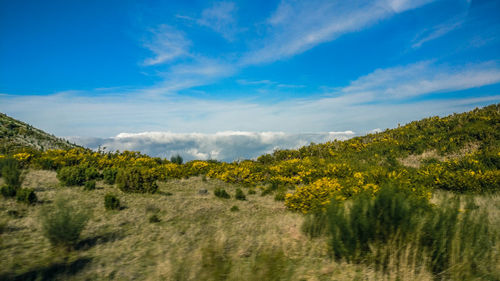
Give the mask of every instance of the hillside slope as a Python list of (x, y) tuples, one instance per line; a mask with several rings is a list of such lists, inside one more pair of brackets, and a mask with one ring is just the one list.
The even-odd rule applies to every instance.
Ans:
[(50, 149), (67, 149), (79, 147), (79, 146), (70, 143), (66, 140), (58, 138), (30, 125), (10, 117), (0, 112), (0, 153), (7, 153), (27, 148), (29, 149), (42, 150), (42, 151)]

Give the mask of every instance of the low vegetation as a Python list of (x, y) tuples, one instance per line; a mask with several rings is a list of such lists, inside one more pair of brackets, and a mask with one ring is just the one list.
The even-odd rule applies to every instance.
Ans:
[(1, 190), (3, 197), (0, 202), (0, 280), (363, 280), (500, 280), (500, 262), (500, 142), (500, 110), (497, 104), (485, 108), (441, 118), (435, 117), (413, 122), (399, 128), (348, 140), (314, 144), (295, 150), (279, 150), (256, 159), (227, 163), (212, 161), (191, 161), (183, 164), (183, 158), (160, 159), (128, 151), (111, 153), (80, 148), (41, 150), (23, 147), (0, 154)]

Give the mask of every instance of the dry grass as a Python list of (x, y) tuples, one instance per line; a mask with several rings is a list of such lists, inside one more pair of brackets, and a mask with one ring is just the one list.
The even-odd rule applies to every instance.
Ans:
[(399, 158), (398, 160), (403, 166), (415, 168), (419, 168), (421, 165), (423, 160), (430, 159), (435, 159), (442, 162), (447, 160), (454, 159), (462, 157), (467, 154), (470, 154), (475, 152), (479, 149), (480, 145), (479, 143), (469, 143), (455, 153), (451, 153), (446, 155), (440, 155), (435, 149), (431, 150), (425, 151), (421, 154), (415, 155), (410, 155), (404, 158)]
[[(397, 266), (384, 273), (368, 266), (333, 261), (329, 258), (326, 238), (309, 239), (299, 230), (303, 220), (301, 215), (287, 211), (281, 202), (275, 202), (271, 196), (247, 195), (247, 201), (215, 198), (212, 191), (217, 187), (224, 187), (233, 197), (235, 187), (218, 181), (202, 181), (200, 177), (160, 183), (159, 194), (127, 194), (100, 182), (95, 191), (85, 191), (80, 187), (60, 187), (53, 171), (30, 171), (25, 178), (24, 186), (35, 188), (41, 203), (31, 207), (6, 199), (0, 199), (0, 221), (6, 221), (6, 229), (0, 236), (0, 277), (22, 277), (28, 274), (49, 274), (47, 279), (76, 280), (185, 280), (218, 279), (206, 273), (215, 272), (207, 263), (211, 256), (219, 257), (231, 264), (225, 276), (227, 280), (267, 280), (258, 274), (267, 254), (274, 258), (275, 268), (270, 265), (271, 270), (281, 270), (283, 280), (431, 280), (431, 274), (410, 262), (410, 250), (392, 263), (406, 266)], [(52, 248), (47, 239), (42, 235), (39, 214), (41, 207), (52, 204), (55, 196), (63, 196), (92, 212), (91, 220), (83, 232), (80, 243), (75, 251), (67, 252)], [(117, 195), (125, 208), (119, 211), (106, 211), (104, 207), (104, 195), (110, 192)], [(493, 201), (485, 197), (476, 197), (479, 205), (496, 204), (491, 214), (495, 222), (499, 223), (500, 197), (495, 197)], [(161, 222), (149, 223), (149, 217), (155, 213)], [(199, 189), (208, 189), (209, 195), (198, 194)], [(237, 212), (229, 211), (234, 204), (240, 208)]]

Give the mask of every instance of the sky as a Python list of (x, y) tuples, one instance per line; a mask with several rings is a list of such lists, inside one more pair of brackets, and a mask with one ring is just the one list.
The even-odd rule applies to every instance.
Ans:
[(139, 150), (154, 156), (168, 157), (178, 153), (188, 159), (217, 159), (227, 161), (258, 156), (278, 148), (295, 148), (313, 142), (321, 142), (374, 132), (430, 116), (442, 116), (500, 102), (500, 0), (391, 0), (227, 1), (37, 0), (0, 0), (0, 111), (53, 134), (92, 148), (103, 146), (110, 150)]

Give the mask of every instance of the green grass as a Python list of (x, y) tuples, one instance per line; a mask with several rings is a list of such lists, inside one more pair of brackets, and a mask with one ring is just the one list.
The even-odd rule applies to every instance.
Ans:
[[(3, 225), (3, 232), (0, 236), (0, 279), (26, 278), (39, 275), (40, 280), (116, 280), (417, 280), (434, 280), (432, 270), (413, 261), (411, 245), (404, 246), (387, 243), (380, 251), (388, 261), (386, 271), (369, 264), (348, 263), (342, 260), (336, 261), (330, 257), (329, 238), (322, 236), (311, 239), (301, 231), (305, 216), (286, 210), (282, 202), (274, 200), (273, 196), (247, 196), (247, 201), (239, 201), (234, 198), (223, 200), (216, 197), (199, 194), (200, 189), (206, 189), (212, 194), (217, 187), (233, 193), (237, 187), (226, 183), (209, 179), (205, 181), (200, 177), (158, 183), (159, 189), (156, 194), (125, 193), (101, 181), (97, 182), (95, 191), (85, 192), (83, 187), (60, 187), (54, 172), (32, 170), (27, 174), (22, 188), (33, 188), (40, 202), (34, 206), (18, 203), (12, 199), (0, 199), (0, 221)], [(54, 207), (58, 196), (66, 198), (80, 210), (90, 210), (90, 218), (71, 251), (63, 253), (44, 236), (38, 215), (41, 209)], [(494, 195), (473, 197), (478, 208), (473, 212), (485, 210), (492, 226), (500, 225), (500, 197)], [(118, 196), (123, 207), (119, 212), (106, 212), (103, 202), (104, 195), (110, 192)], [(447, 199), (446, 193), (439, 193), (432, 201), (438, 205)], [(149, 222), (153, 214), (160, 220), (153, 223)], [(493, 276), (485, 276), (483, 280), (495, 280)], [(500, 272), (498, 264), (491, 273)], [(240, 209), (236, 212), (230, 210), (236, 205)]]

